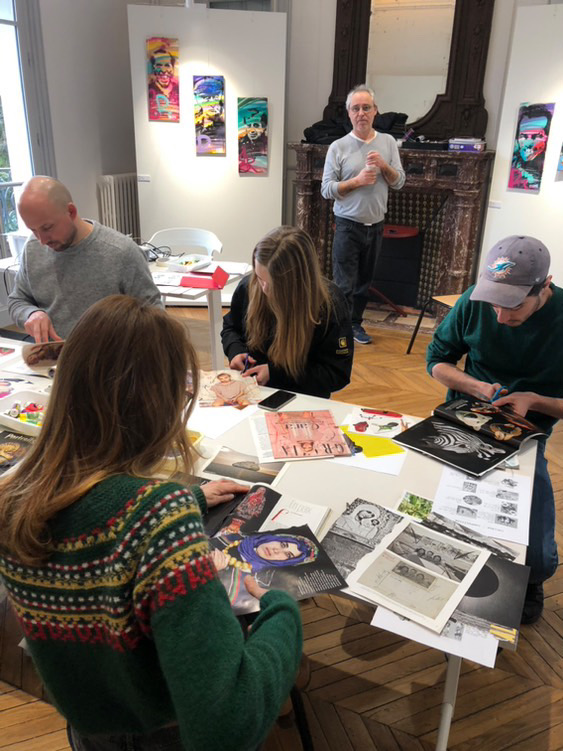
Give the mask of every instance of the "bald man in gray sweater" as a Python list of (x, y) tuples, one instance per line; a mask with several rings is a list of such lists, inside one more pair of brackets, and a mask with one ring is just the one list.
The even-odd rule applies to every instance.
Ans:
[(127, 294), (162, 307), (160, 294), (152, 279), (145, 257), (137, 244), (131, 239), (112, 229), (80, 217), (67, 188), (61, 182), (49, 177), (34, 177), (26, 183), (17, 207), (26, 226), (35, 234), (26, 243), (13, 289), (8, 298), (9, 312), (15, 324), (24, 329), (37, 342), (65, 339), (82, 314), (90, 305), (107, 296), (115, 294)]

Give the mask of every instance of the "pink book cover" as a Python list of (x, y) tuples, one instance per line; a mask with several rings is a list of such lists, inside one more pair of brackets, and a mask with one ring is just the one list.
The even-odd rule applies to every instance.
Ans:
[(351, 456), (351, 451), (329, 410), (267, 413), (265, 417), (270, 441), (275, 459), (307, 459)]

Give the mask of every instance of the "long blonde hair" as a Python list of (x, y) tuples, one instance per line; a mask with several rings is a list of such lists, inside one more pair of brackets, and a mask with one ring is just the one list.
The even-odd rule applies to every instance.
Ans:
[(186, 430), (186, 422), (192, 407), (186, 395), (186, 377), (191, 370), (193, 394), (197, 394), (199, 384), (197, 358), (184, 326), (161, 309), (124, 295), (114, 295), (101, 300), (85, 312), (66, 341), (60, 356), (44, 424), (38, 438), (14, 472), (0, 480), (0, 544), (25, 563), (38, 564), (49, 556), (48, 520), (76, 501), (106, 477), (123, 473), (143, 477), (156, 469), (171, 451), (178, 456), (179, 469), (188, 472), (193, 467), (192, 451)]
[(291, 226), (282, 226), (271, 231), (257, 243), (253, 255), (253, 268), (257, 262), (268, 270), (272, 283), (267, 296), (262, 290), (254, 269), (249, 284), (249, 303), (246, 320), (246, 327), (249, 350), (263, 351), (269, 340), (274, 337), (265, 355), (273, 364), (284, 369), (295, 379), (304, 371), (315, 328), (319, 323), (324, 312), (327, 322), (333, 307), (326, 279), (322, 276), (318, 259), (312, 239), (305, 231)]

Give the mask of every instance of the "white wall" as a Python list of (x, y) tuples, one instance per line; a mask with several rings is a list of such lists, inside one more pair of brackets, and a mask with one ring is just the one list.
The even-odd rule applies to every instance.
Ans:
[(97, 176), (101, 174), (135, 171), (131, 86), (127, 26), (127, 0), (40, 0), (40, 6), (50, 107), (53, 129), (57, 177), (68, 186), (82, 216), (97, 218), (98, 213), (95, 190)]
[[(321, 119), (331, 91), (334, 54), (334, 39), (336, 20), (336, 0), (293, 0), (288, 22), (288, 52), (286, 102), (286, 142), (298, 142), (303, 140), (303, 130)], [(296, 158), (295, 152), (287, 149), (286, 158), (285, 187), (285, 205), (284, 222), (293, 223), (294, 186)]]
[[(142, 235), (146, 240), (158, 229), (179, 226), (203, 227), (216, 233), (224, 245), (223, 255), (226, 260), (248, 260), (253, 247), (263, 234), (281, 223), (284, 143), (286, 14), (207, 9), (197, 5), (191, 8), (129, 6), (129, 21), (137, 167), (138, 175), (148, 176), (151, 181), (138, 183)], [(150, 35), (179, 38), (180, 82), (180, 123), (157, 123), (147, 121), (146, 39)], [(225, 109), (227, 153), (225, 157), (196, 156), (192, 89), (193, 75), (225, 75)], [(269, 118), (269, 170), (267, 176), (238, 176), (237, 96), (264, 96), (268, 98)]]
[[(544, 242), (550, 250), (552, 259), (552, 272), (556, 283), (563, 284), (563, 249), (560, 242), (563, 232), (563, 182), (554, 182), (555, 172), (563, 138), (563, 60), (561, 42), (563, 35), (563, 4), (519, 8), (516, 19), (503, 105), (499, 128), (499, 135), (483, 244), (485, 251), (505, 235), (524, 234), (535, 236)], [(517, 118), (520, 105), (526, 103), (556, 103), (545, 161), (542, 181), (539, 193), (534, 195), (521, 191), (511, 191), (507, 189)]]

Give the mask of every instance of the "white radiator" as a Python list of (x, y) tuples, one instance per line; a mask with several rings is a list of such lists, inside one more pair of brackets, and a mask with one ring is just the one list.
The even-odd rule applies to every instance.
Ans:
[(125, 173), (114, 175), (101, 175), (97, 181), (97, 197), (100, 222), (136, 239), (140, 239), (140, 228), (137, 185), (137, 173)]

